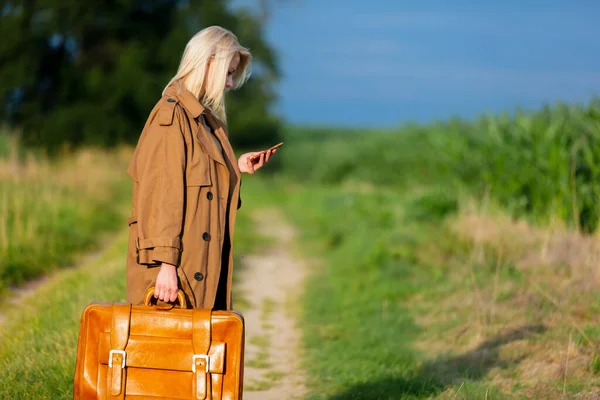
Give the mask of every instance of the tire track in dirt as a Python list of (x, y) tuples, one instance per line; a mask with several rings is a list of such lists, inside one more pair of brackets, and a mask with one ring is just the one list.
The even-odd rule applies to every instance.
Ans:
[(267, 238), (270, 243), (256, 254), (241, 257), (244, 267), (240, 273), (239, 289), (249, 304), (242, 310), (246, 324), (246, 342), (244, 388), (244, 400), (289, 400), (300, 399), (305, 395), (304, 376), (300, 366), (300, 346), (301, 334), (297, 326), (298, 298), (301, 292), (307, 268), (305, 264), (292, 254), (295, 233), (293, 227), (286, 223), (282, 215), (276, 209), (264, 209), (254, 213), (253, 218), (258, 233)]
[[(110, 235), (104, 234), (96, 246), (96, 249), (86, 253), (86, 251), (74, 256), (75, 261), (70, 265), (59, 267), (52, 271), (30, 280), (19, 286), (14, 286), (7, 288), (0, 299), (0, 306), (5, 307), (18, 307), (31, 296), (35, 295), (37, 290), (54, 279), (67, 273), (72, 270), (80, 268), (85, 265), (92, 262), (100, 257), (105, 249), (109, 247), (111, 243)], [(0, 308), (0, 330), (6, 321), (6, 317)], [(117, 235), (113, 231), (112, 235)]]

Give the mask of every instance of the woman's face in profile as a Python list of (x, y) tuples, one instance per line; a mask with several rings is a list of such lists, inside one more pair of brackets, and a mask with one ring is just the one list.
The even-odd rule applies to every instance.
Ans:
[(236, 53), (232, 59), (228, 70), (225, 86), (225, 89), (231, 89), (233, 86), (233, 75), (235, 71), (239, 65), (240, 61), (240, 57), (239, 53)]

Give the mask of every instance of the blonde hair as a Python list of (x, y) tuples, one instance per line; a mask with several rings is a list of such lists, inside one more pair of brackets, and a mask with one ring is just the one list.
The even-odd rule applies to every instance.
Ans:
[[(248, 49), (240, 45), (236, 36), (230, 31), (219, 26), (211, 26), (202, 30), (192, 37), (186, 46), (177, 72), (163, 92), (175, 81), (180, 81), (206, 108), (210, 109), (217, 118), (226, 124), (226, 114), (224, 92), (229, 66), (235, 54), (239, 54), (240, 62), (232, 77), (233, 83), (232, 89), (238, 89), (250, 77), (250, 70), (249, 65), (252, 57)], [(208, 75), (205, 69), (210, 65)]]

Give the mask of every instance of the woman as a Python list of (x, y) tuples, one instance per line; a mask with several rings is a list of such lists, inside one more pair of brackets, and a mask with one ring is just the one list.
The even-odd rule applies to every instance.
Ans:
[(151, 112), (139, 140), (127, 172), (134, 180), (132, 215), (129, 219), (130, 233), (127, 268), (127, 302), (141, 305), (145, 291), (154, 285), (156, 298), (165, 302), (175, 302), (179, 288), (184, 291), (190, 306), (196, 308), (231, 309), (232, 263), (232, 241), (237, 210), (240, 206), (240, 172), (252, 174), (267, 162), (274, 151), (264, 153), (257, 162), (250, 159), (258, 152), (247, 153), (236, 159), (227, 135), (224, 96), (224, 90), (239, 88), (249, 76), (250, 52), (238, 43), (236, 36), (228, 30), (215, 26), (200, 31), (187, 44), (177, 73), (163, 91), (163, 95)]

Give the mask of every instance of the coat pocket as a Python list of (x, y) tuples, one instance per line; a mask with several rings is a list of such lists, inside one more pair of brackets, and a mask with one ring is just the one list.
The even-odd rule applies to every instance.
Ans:
[(207, 154), (203, 152), (197, 152), (192, 155), (188, 161), (186, 168), (186, 186), (212, 186), (212, 181), (210, 171), (210, 164), (211, 160)]

